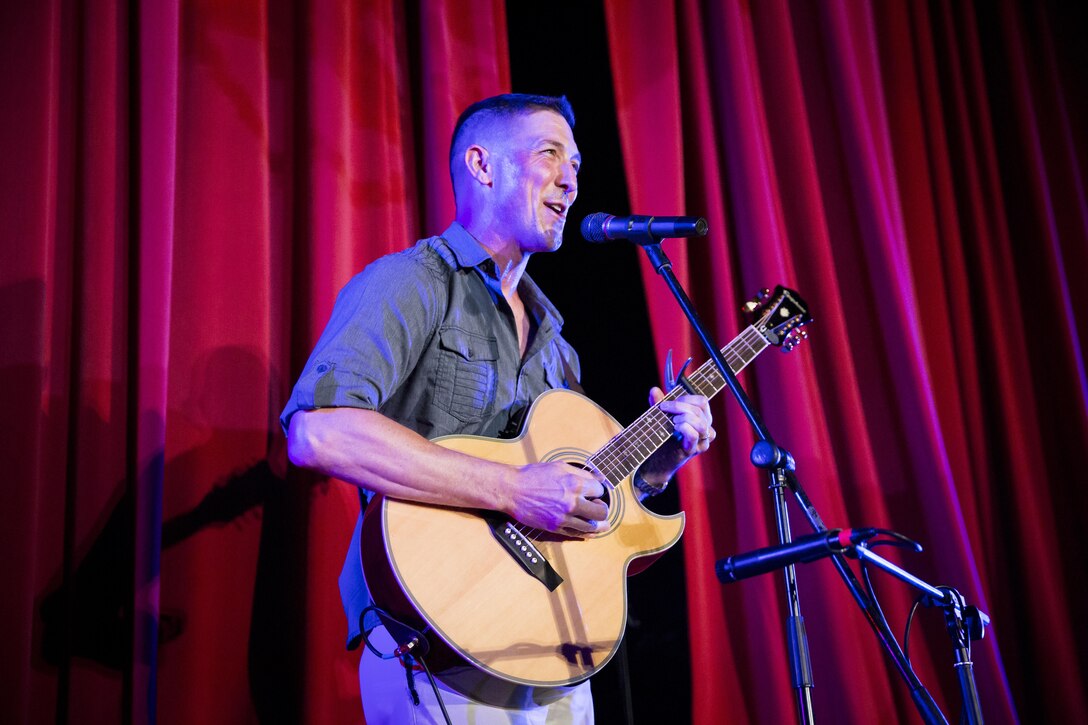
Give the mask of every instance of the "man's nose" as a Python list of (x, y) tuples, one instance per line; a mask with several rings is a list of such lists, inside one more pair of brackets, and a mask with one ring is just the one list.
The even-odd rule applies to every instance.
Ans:
[(571, 165), (563, 166), (559, 179), (557, 181), (557, 185), (564, 190), (567, 195), (572, 196), (576, 195), (578, 187), (577, 180), (577, 174)]

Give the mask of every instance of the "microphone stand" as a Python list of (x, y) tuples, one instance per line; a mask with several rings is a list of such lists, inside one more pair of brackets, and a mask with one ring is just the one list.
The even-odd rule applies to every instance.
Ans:
[[(787, 487), (793, 492), (815, 532), (824, 532), (828, 530), (795, 475), (795, 464), (791, 455), (775, 444), (768, 430), (695, 311), (692, 303), (673, 272), (671, 262), (660, 247), (661, 238), (648, 233), (637, 236), (628, 234), (628, 239), (642, 246), (655, 270), (665, 281), (742, 410), (759, 439), (751, 451), (752, 464), (768, 471), (773, 496), (779, 541), (784, 545), (792, 541), (785, 495)], [(874, 602), (866, 595), (852, 570), (840, 554), (831, 557), (842, 578), (902, 677), (907, 682), (917, 709), (926, 723), (933, 725), (947, 725), (945, 718), (928, 692), (916, 676)], [(796, 691), (798, 719), (804, 725), (814, 724), (811, 692), (813, 685), (811, 661), (800, 605), (795, 568), (791, 563), (784, 570), (788, 616), (786, 632), (793, 686)]]
[(945, 586), (934, 587), (921, 579), (874, 553), (863, 543), (855, 548), (856, 557), (875, 565), (892, 575), (924, 592), (926, 596), (921, 600), (925, 605), (942, 609), (945, 617), (946, 629), (952, 643), (955, 661), (954, 665), (959, 683), (964, 708), (963, 717), (969, 725), (980, 725), (983, 721), (980, 702), (974, 677), (970, 641), (983, 639), (986, 626), (991, 622), (989, 616), (974, 606), (967, 605), (965, 597), (956, 589)]

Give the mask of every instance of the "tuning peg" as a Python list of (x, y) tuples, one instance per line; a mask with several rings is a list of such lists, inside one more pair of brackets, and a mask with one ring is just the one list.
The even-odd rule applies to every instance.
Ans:
[(808, 332), (800, 327), (798, 327), (791, 330), (784, 338), (782, 348), (783, 352), (790, 352), (808, 337)]
[(742, 311), (748, 314), (752, 314), (763, 305), (766, 300), (770, 297), (770, 292), (769, 288), (764, 287), (754, 296), (742, 305)]

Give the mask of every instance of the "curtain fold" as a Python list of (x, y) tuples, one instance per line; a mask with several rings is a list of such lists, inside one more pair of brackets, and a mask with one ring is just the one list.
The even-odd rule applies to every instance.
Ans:
[[(721, 343), (735, 334), (732, 311), (745, 290), (781, 282), (798, 289), (812, 307), (811, 341), (789, 357), (763, 356), (742, 377), (779, 441), (794, 453), (806, 488), (830, 526), (882, 525), (921, 539), (929, 553), (890, 557), (933, 583), (953, 585), (992, 616), (995, 624), (974, 650), (975, 669), (988, 721), (1015, 722), (1017, 708), (1056, 720), (1083, 718), (1086, 698), (1069, 676), (1079, 670), (1084, 632), (1075, 615), (1084, 587), (1065, 575), (1078, 565), (1060, 553), (1085, 513), (1084, 497), (1064, 487), (1075, 467), (1054, 455), (1052, 435), (1079, 450), (1087, 441), (1078, 279), (1084, 278), (1083, 125), (1077, 125), (1082, 91), (1066, 36), (1052, 33), (1053, 5), (888, 2), (628, 3), (609, 0), (607, 17), (619, 120), (633, 210), (706, 214), (712, 225), (708, 240), (666, 244), (702, 272), (685, 277), (697, 306), (716, 322)], [(715, 558), (771, 543), (767, 496), (746, 462), (752, 437), (727, 400), (716, 407), (720, 449), (682, 474), (693, 663), (693, 702), (696, 722), (777, 722), (793, 718), (778, 582), (769, 577), (721, 590), (711, 578)], [(802, 603), (815, 660), (817, 716), (849, 722), (912, 716), (913, 705), (829, 564), (799, 568)], [(912, 662), (952, 718), (960, 701), (940, 618), (923, 609), (922, 634), (913, 634)], [(685, 324), (666, 292), (645, 269), (654, 339), (667, 344)], [(900, 583), (877, 581), (893, 629), (899, 631), (914, 593)], [(664, 191), (655, 173), (662, 160), (644, 160), (680, 145)], [(635, 51), (622, 39), (641, 36), (656, 27), (655, 42)], [(662, 85), (656, 70), (682, 68), (682, 81)], [(1025, 580), (1042, 595), (1023, 597)], [(1044, 631), (1070, 632), (1055, 643)], [(795, 514), (795, 535), (809, 530)], [(662, 124), (651, 109), (669, 108)]]
[[(134, 396), (127, 413), (135, 434), (127, 478), (131, 483), (133, 514), (132, 656), (129, 710), (134, 723), (155, 723), (160, 601), (161, 536), (169, 419), (171, 371), (177, 352), (171, 350), (174, 315), (172, 307), (177, 236), (175, 236), (179, 107), (179, 38), (180, 8), (178, 2), (164, 2), (138, 7), (133, 23), (138, 30), (136, 56), (138, 70), (135, 83), (137, 98), (131, 100), (138, 116), (131, 130), (135, 143), (135, 208), (130, 208), (131, 227), (140, 243), (128, 249), (134, 308), (130, 310), (130, 359), (135, 363), (129, 379)], [(97, 180), (86, 178), (88, 188)], [(83, 250), (94, 254), (94, 247)]]
[(16, 566), (4, 596), (5, 681), (13, 685), (4, 721), (349, 722), (360, 720), (355, 653), (346, 652), (336, 580), (359, 505), (353, 488), (288, 471), (277, 414), (342, 285), (371, 259), (407, 245), (453, 218), (446, 151), (456, 112), (473, 100), (509, 89), (504, 6), (495, 0), (398, 2), (90, 3), (55, 0), (2, 10), (2, 201), (6, 231), (0, 278), (0, 359), (17, 413), (3, 423), (3, 450), (18, 483), (6, 487), (3, 544)]

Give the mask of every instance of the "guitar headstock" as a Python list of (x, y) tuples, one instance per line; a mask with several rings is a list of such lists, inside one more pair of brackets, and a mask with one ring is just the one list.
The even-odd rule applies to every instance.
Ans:
[(802, 298), (794, 291), (780, 285), (772, 292), (765, 288), (757, 296), (745, 303), (742, 309), (752, 321), (752, 326), (772, 345), (782, 347), (784, 352), (789, 352), (807, 337), (807, 332), (801, 328), (812, 321), (806, 304)]

